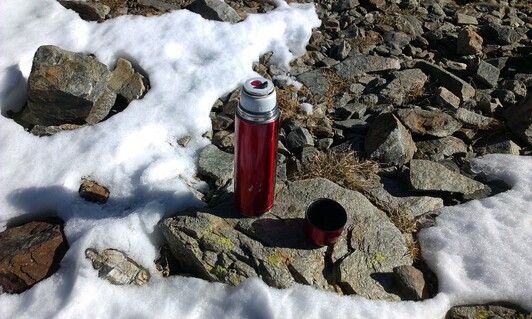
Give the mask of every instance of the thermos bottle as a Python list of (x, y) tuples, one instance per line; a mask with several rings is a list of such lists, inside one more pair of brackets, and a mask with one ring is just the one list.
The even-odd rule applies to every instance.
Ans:
[(272, 81), (260, 77), (248, 79), (241, 90), (240, 101), (235, 118), (235, 143), (234, 148), (235, 158), (234, 175), (235, 199), (237, 207), (243, 215), (250, 217), (257, 217), (271, 210), (273, 205), (275, 192), (278, 135), (280, 111), (276, 102), (276, 95)]

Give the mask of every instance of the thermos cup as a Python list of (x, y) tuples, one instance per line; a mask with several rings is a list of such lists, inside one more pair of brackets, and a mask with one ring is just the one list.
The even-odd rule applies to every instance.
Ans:
[(235, 140), (234, 151), (235, 155), (234, 174), (235, 200), (240, 213), (249, 217), (257, 217), (271, 210), (273, 205), (275, 193), (278, 136), (280, 111), (276, 101), (276, 94), (272, 81), (259, 77), (249, 79), (245, 82), (241, 91), (240, 99), (235, 118)]

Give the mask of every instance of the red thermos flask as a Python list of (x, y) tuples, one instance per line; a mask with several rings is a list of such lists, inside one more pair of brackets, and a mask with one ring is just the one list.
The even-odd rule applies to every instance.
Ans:
[(235, 199), (237, 207), (243, 215), (250, 217), (257, 217), (271, 210), (273, 205), (275, 193), (277, 149), (280, 112), (276, 102), (276, 93), (272, 82), (262, 77), (247, 79), (241, 91), (240, 101), (235, 118), (235, 143), (234, 148), (235, 158), (234, 175)]

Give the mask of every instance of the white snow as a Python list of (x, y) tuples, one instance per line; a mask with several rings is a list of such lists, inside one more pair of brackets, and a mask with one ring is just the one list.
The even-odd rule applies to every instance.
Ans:
[(308, 103), (302, 103), (301, 106), (302, 111), (306, 114), (309, 115), (313, 115), (313, 105)]
[[(371, 301), (353, 296), (340, 296), (303, 286), (280, 290), (268, 287), (258, 279), (249, 280), (235, 288), (186, 277), (164, 278), (157, 274), (153, 262), (162, 239), (156, 224), (163, 217), (185, 207), (202, 205), (192, 195), (187, 185), (193, 184), (198, 150), (210, 142), (201, 135), (210, 129), (209, 111), (215, 100), (237, 88), (245, 79), (255, 75), (251, 64), (262, 54), (273, 50), (273, 62), (287, 69), (290, 60), (303, 54), (312, 29), (320, 24), (312, 5), (290, 5), (278, 0), (278, 8), (267, 14), (251, 15), (243, 22), (234, 25), (206, 20), (183, 9), (158, 17), (121, 17), (99, 24), (82, 21), (77, 14), (60, 6), (55, 0), (3, 0), (0, 15), (0, 74), (0, 186), (0, 228), (52, 211), (66, 221), (65, 230), (70, 247), (57, 273), (20, 295), (0, 294), (0, 314), (5, 318), (278, 318), (442, 318), (452, 305), (496, 301), (510, 301), (532, 311), (532, 280), (530, 274), (532, 259), (532, 221), (530, 206), (532, 202), (532, 159), (523, 157), (492, 156), (476, 161), (477, 169), (512, 186), (511, 190), (493, 197), (443, 209), (436, 226), (421, 232), (421, 242), (424, 256), (439, 278), (440, 293), (433, 299), (420, 302), (393, 302)], [(20, 110), (25, 100), (26, 83), (35, 50), (43, 44), (53, 44), (72, 51), (94, 53), (98, 59), (112, 68), (118, 56), (130, 59), (149, 76), (152, 88), (144, 99), (131, 103), (126, 110), (106, 121), (91, 127), (40, 138), (29, 134), (6, 116), (8, 110)], [(87, 247), (102, 249), (110, 247), (122, 250), (149, 269), (152, 274), (151, 282), (141, 287), (114, 286), (99, 278), (84, 254)], [(77, 191), (83, 177), (91, 177), (110, 189), (112, 196), (106, 205), (90, 204), (79, 198)], [(193, 138), (186, 148), (178, 146), (176, 140), (187, 135)]]

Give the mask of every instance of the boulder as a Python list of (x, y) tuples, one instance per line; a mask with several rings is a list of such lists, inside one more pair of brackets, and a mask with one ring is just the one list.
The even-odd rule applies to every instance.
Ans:
[[(203, 279), (235, 285), (250, 277), (259, 277), (271, 286), (279, 288), (290, 287), (297, 283), (312, 286), (319, 289), (330, 290), (340, 287), (344, 293), (355, 293), (374, 299), (399, 300), (400, 296), (393, 293), (394, 279), (386, 275), (396, 266), (412, 264), (404, 238), (396, 227), (389, 221), (384, 213), (376, 208), (360, 193), (343, 188), (325, 179), (311, 179), (277, 185), (276, 204), (271, 212), (256, 219), (242, 219), (231, 200), (213, 207), (183, 212), (174, 217), (165, 219), (159, 225), (172, 251), (178, 260), (186, 265), (187, 271)], [(340, 240), (331, 248), (315, 246), (304, 231), (304, 216), (307, 205), (317, 198), (332, 198), (344, 206), (348, 214), (348, 223)]]
[(78, 13), (82, 19), (89, 21), (103, 21), (110, 12), (111, 11), (110, 7), (100, 2), (88, 2), (82, 1), (62, 0), (57, 1), (66, 8), (74, 11)]
[(0, 290), (10, 293), (20, 293), (30, 288), (37, 283), (52, 275), (59, 268), (59, 264), (68, 249), (68, 245), (61, 225), (34, 221), (18, 227), (9, 228), (0, 233)]
[(446, 113), (438, 111), (431, 111), (419, 109), (398, 109), (397, 114), (402, 123), (413, 133), (421, 136), (428, 135), (438, 137), (444, 137), (449, 136), (461, 128), (461, 124)]
[(377, 160), (381, 162), (393, 165), (402, 165), (408, 163), (412, 158), (416, 150), (416, 147), (411, 135), (399, 120), (392, 113), (385, 113), (378, 116), (368, 131), (365, 141), (365, 148), (367, 153), (370, 158)]
[(481, 60), (476, 67), (474, 73), (474, 78), (483, 84), (491, 88), (496, 87), (498, 79), (499, 79), (500, 71), (498, 68), (486, 62)]
[(459, 55), (474, 55), (478, 54), (482, 52), (483, 39), (480, 35), (470, 28), (464, 28), (458, 35), (456, 53)]
[(510, 130), (524, 142), (531, 146), (532, 146), (532, 94), (528, 94), (526, 98), (521, 101), (520, 103), (510, 107), (503, 113), (506, 120), (506, 123)]
[(225, 22), (236, 23), (242, 20), (242, 19), (235, 10), (224, 1), (216, 0), (196, 0), (188, 6), (186, 8), (191, 11), (200, 14), (204, 18), (210, 20), (221, 21)]
[(406, 69), (408, 70), (397, 71), (393, 73), (394, 79), (383, 88), (379, 94), (385, 103), (391, 103), (395, 105), (402, 105), (405, 101), (415, 99), (423, 93), (423, 88), (428, 78), (420, 69)]
[(410, 163), (410, 181), (412, 190), (418, 191), (441, 192), (450, 192), (470, 195), (485, 189), (485, 185), (467, 177), (457, 172), (451, 170), (442, 164), (426, 160), (412, 160)]
[(488, 22), (483, 25), (481, 32), (484, 36), (484, 37), (496, 42), (496, 43), (504, 45), (505, 44), (513, 44), (521, 39), (521, 35), (516, 31), (512, 28), (508, 26), (503, 26), (494, 22)]
[(117, 285), (127, 285), (134, 284), (139, 286), (148, 283), (151, 275), (148, 270), (140, 265), (130, 258), (123, 252), (119, 250), (109, 248), (99, 252), (95, 249), (89, 247), (85, 252), (86, 258), (90, 259), (94, 269), (98, 270), (98, 276), (109, 281), (111, 283)]
[(93, 55), (81, 53), (74, 53), (49, 45), (39, 47), (34, 57), (32, 69), (28, 81), (28, 104), (23, 113), (23, 120), (34, 125), (57, 126), (64, 124), (81, 124), (88, 123), (93, 124), (105, 118), (114, 104), (116, 96), (107, 87), (110, 73), (106, 66), (98, 61)]

